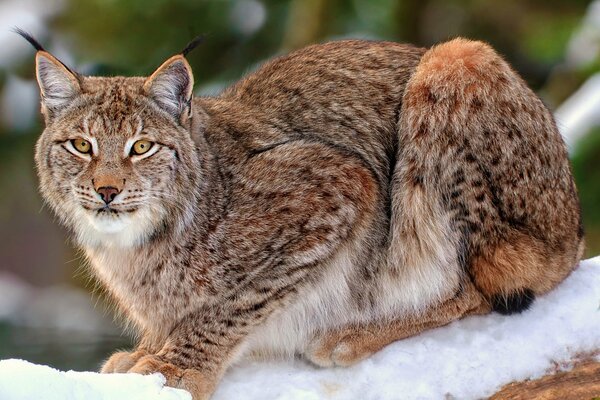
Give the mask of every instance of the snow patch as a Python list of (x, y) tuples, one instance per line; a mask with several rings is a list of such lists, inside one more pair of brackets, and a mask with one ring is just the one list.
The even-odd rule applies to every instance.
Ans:
[[(583, 262), (557, 289), (537, 300), (529, 311), (513, 316), (490, 315), (471, 317), (393, 344), (352, 368), (319, 369), (302, 361), (286, 362), (245, 362), (229, 370), (215, 393), (213, 400), (242, 399), (280, 400), (355, 399), (373, 400), (398, 399), (476, 399), (489, 396), (508, 383), (539, 377), (583, 355), (600, 351), (600, 256)], [(16, 399), (190, 399), (188, 392), (164, 387), (164, 380), (160, 375), (144, 376), (129, 374), (104, 375), (81, 372), (63, 372), (17, 360), (0, 361), (0, 399)]]
[(78, 372), (72, 371), (62, 372), (47, 366), (36, 365), (22, 360), (2, 360), (0, 364), (0, 399), (23, 400), (85, 400), (116, 400), (120, 399), (137, 400), (191, 400), (191, 395), (185, 391), (164, 386), (165, 380), (163, 376), (159, 374), (144, 376), (136, 374), (101, 374), (89, 372)]

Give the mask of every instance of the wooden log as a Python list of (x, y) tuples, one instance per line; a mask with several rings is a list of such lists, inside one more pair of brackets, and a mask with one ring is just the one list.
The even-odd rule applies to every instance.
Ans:
[(558, 372), (543, 377), (539, 379), (528, 381), (512, 383), (505, 386), (497, 393), (489, 399), (492, 400), (600, 400), (600, 362), (592, 360), (587, 360), (576, 364), (570, 371)]

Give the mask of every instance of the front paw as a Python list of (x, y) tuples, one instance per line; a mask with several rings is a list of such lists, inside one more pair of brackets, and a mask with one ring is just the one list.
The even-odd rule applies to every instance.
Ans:
[(146, 355), (138, 360), (137, 362), (128, 372), (146, 375), (156, 373), (161, 373), (166, 379), (166, 385), (172, 387), (183, 389), (191, 393), (193, 400), (205, 400), (209, 399), (215, 388), (216, 384), (215, 380), (210, 378), (210, 376), (195, 369), (180, 367), (156, 355)]
[(137, 361), (142, 357), (148, 354), (146, 351), (140, 350), (131, 352), (127, 352), (123, 351), (112, 354), (109, 358), (104, 364), (101, 369), (101, 373), (123, 373), (129, 371), (130, 368), (134, 366)]

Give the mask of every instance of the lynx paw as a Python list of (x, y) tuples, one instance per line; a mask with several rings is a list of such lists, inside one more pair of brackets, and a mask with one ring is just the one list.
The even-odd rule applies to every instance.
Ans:
[(104, 364), (101, 369), (101, 373), (123, 373), (128, 371), (139, 359), (148, 354), (144, 351), (139, 350), (132, 352), (127, 352), (123, 351), (112, 354), (109, 358)]
[(305, 355), (308, 360), (317, 365), (323, 367), (331, 367), (336, 366), (347, 367), (352, 365), (367, 358), (379, 349), (374, 349), (371, 345), (375, 340), (375, 335), (367, 331), (359, 332), (342, 332), (328, 333), (320, 337), (315, 338), (309, 345)]
[(172, 387), (183, 389), (191, 393), (193, 400), (208, 400), (214, 390), (216, 382), (207, 378), (206, 374), (194, 369), (181, 368), (171, 363), (165, 361), (159, 357), (154, 355), (146, 355), (138, 360), (137, 363), (127, 372), (147, 375), (145, 374), (161, 373), (166, 379), (166, 385)]

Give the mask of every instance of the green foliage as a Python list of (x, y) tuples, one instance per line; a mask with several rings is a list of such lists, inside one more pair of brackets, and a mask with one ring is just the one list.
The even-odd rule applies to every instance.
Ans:
[(599, 163), (600, 159), (600, 129), (596, 129), (579, 142), (572, 160), (573, 169), (579, 192), (585, 228), (588, 251), (588, 255), (596, 255), (600, 253), (600, 167)]
[(524, 38), (523, 53), (527, 54), (537, 61), (546, 63), (551, 62), (555, 62), (561, 59), (567, 44), (580, 20), (579, 14), (574, 13), (570, 13), (566, 15), (561, 15), (545, 13), (531, 18), (527, 33)]
[(199, 34), (206, 34), (206, 41), (188, 57), (193, 66), (197, 82), (205, 82), (210, 79), (217, 80), (231, 80), (238, 77), (248, 66), (266, 58), (277, 51), (283, 31), (288, 2), (269, 1), (266, 21), (260, 30), (250, 37), (241, 33), (231, 21), (235, 1), (134, 0), (118, 1), (94, 0), (71, 0), (71, 4), (56, 22), (57, 27), (68, 34), (75, 42), (76, 56), (83, 61), (109, 62), (114, 70), (131, 75), (147, 75), (165, 59), (183, 49), (187, 42)]
[[(501, 2), (490, 0), (201, 0), (70, 0), (64, 13), (55, 20), (54, 27), (66, 34), (76, 50), (74, 54), (80, 61), (97, 64), (110, 63), (101, 70), (106, 72), (139, 75), (146, 75), (169, 56), (180, 50), (189, 39), (202, 32), (208, 36), (206, 42), (189, 56), (200, 84), (234, 81), (250, 67), (274, 54), (328, 39), (352, 36), (410, 42), (425, 46), (459, 35), (488, 41), (502, 52), (536, 89), (546, 80), (550, 65), (560, 62), (568, 40), (586, 8), (587, 1), (554, 0), (547, 2), (536, 0), (508, 0)], [(240, 18), (234, 18), (242, 3), (252, 3), (264, 8), (264, 23), (254, 32), (245, 32), (240, 27)], [(241, 20), (251, 16), (242, 15)]]

